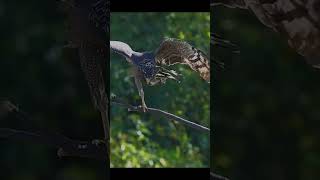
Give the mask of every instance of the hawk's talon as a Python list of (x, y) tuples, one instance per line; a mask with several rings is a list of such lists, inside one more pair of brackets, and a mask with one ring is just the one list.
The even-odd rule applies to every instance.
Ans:
[(139, 108), (143, 108), (142, 109), (144, 113), (148, 111), (148, 107), (144, 104), (142, 105), (140, 105)]

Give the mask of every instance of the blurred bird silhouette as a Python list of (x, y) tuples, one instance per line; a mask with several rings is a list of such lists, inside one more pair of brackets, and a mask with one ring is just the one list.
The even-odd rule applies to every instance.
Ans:
[(110, 48), (115, 52), (125, 57), (128, 62), (132, 65), (133, 73), (135, 80), (135, 84), (138, 90), (142, 103), (143, 112), (147, 111), (147, 108), (144, 97), (144, 93), (142, 85), (142, 82), (145, 82), (149, 85), (164, 84), (168, 78), (179, 82), (180, 82), (180, 74), (173, 70), (168, 68), (169, 66), (177, 64), (184, 64), (189, 66), (193, 70), (199, 73), (200, 77), (202, 77), (205, 81), (210, 82), (210, 69), (209, 58), (200, 50), (194, 47), (188, 43), (184, 41), (172, 38), (168, 38), (163, 40), (158, 49), (153, 52), (137, 52), (131, 49), (129, 45), (123, 42), (117, 41), (110, 41)]
[(101, 117), (103, 124), (106, 144), (109, 142), (109, 127), (108, 98), (106, 90), (106, 70), (108, 54), (107, 39), (107, 35), (109, 31), (108, 25), (109, 17), (109, 2), (106, 0), (60, 0), (64, 5), (64, 12), (66, 13), (67, 17), (66, 23), (69, 40), (67, 47), (76, 48), (78, 51), (81, 67), (87, 81), (89, 88), (92, 102), (95, 108), (100, 111)]
[(210, 6), (213, 7), (219, 5), (223, 5), (230, 8), (238, 8), (247, 10), (252, 12), (263, 25), (271, 29), (275, 32), (280, 33), (281, 37), (286, 38), (289, 46), (296, 50), (297, 53), (305, 57), (306, 61), (314, 67), (319, 69), (320, 65), (320, 22), (319, 24), (320, 17), (319, 10), (320, 4), (319, 0), (300, 1), (292, 0), (287, 1), (285, 0), (211, 0)]

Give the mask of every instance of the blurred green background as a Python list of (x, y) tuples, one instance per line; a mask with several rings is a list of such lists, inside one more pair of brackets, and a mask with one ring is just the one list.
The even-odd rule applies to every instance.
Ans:
[[(11, 117), (0, 117), (0, 128), (13, 128), (25, 130), (41, 130), (60, 133), (74, 139), (85, 140), (97, 139), (103, 136), (99, 114), (93, 108), (90, 100), (88, 87), (80, 68), (80, 64), (75, 52), (62, 50), (62, 46), (66, 44), (64, 19), (55, 1), (43, 1), (39, 0), (27, 1), (16, 1), (2, 0), (0, 4), (0, 20), (1, 24), (0, 33), (0, 99), (8, 99), (17, 105), (33, 119), (31, 120), (21, 120)], [(0, 139), (0, 179), (7, 180), (41, 180), (45, 179), (52, 180), (61, 180), (65, 179), (72, 180), (105, 179), (105, 165), (100, 161), (77, 158), (57, 158), (56, 150), (43, 145), (27, 142)]]
[[(162, 118), (140, 113), (129, 112), (125, 109), (117, 106), (111, 106), (111, 167), (209, 167), (209, 135), (189, 128), (179, 124), (174, 125), (172, 122)], [(151, 51), (156, 49), (164, 37), (170, 37), (182, 39), (191, 43), (205, 52), (209, 53), (210, 29), (210, 13), (111, 13), (111, 30), (110, 39), (126, 42), (136, 51)], [(177, 65), (175, 69), (183, 74), (184, 78), (180, 84), (170, 80), (164, 85), (148, 86), (144, 85), (145, 98), (147, 106), (161, 109), (172, 113), (208, 127), (209, 126), (210, 90), (209, 84), (202, 80), (199, 75), (184, 65)], [(124, 58), (114, 53), (111, 53), (111, 68), (110, 72), (111, 92), (118, 97), (134, 105), (140, 105), (141, 101), (136, 88), (133, 77), (130, 77), (129, 68), (130, 66)]]
[(220, 7), (215, 7), (212, 11), (212, 30), (240, 46), (241, 55), (232, 55), (227, 51), (216, 48), (213, 51), (215, 56), (226, 63), (226, 68), (222, 71), (215, 71), (216, 81), (213, 85), (213, 115), (211, 126), (213, 132), (211, 140), (212, 146), (211, 166), (215, 172), (226, 176), (233, 180), (296, 180), (315, 180), (320, 178), (320, 104), (320, 71), (307, 64), (304, 59), (288, 46), (287, 40), (263, 25), (250, 11)]

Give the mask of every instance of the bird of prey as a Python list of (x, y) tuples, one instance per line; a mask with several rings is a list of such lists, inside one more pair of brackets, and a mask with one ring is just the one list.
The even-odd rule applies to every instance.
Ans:
[(179, 82), (180, 76), (176, 71), (169, 69), (169, 66), (177, 64), (184, 64), (189, 66), (193, 70), (199, 73), (199, 74), (205, 81), (210, 82), (210, 69), (209, 58), (205, 54), (205, 53), (186, 42), (178, 39), (168, 38), (163, 40), (158, 49), (153, 52), (137, 52), (133, 50), (129, 45), (123, 42), (117, 41), (110, 41), (110, 46), (111, 50), (125, 57), (128, 62), (132, 65), (133, 69), (133, 73), (135, 80), (135, 84), (138, 90), (142, 103), (143, 112), (147, 111), (147, 108), (144, 97), (144, 93), (142, 85), (142, 82), (146, 82), (148, 85), (163, 84), (169, 79), (175, 80)]
[(91, 99), (95, 108), (100, 111), (101, 117), (103, 124), (106, 143), (109, 143), (109, 123), (108, 100), (106, 89), (106, 69), (109, 50), (107, 46), (107, 35), (109, 31), (108, 25), (109, 17), (109, 1), (105, 0), (61, 0), (65, 5), (64, 10), (67, 15), (67, 30), (69, 37), (69, 42), (68, 47), (77, 48), (81, 66), (81, 67), (87, 81), (91, 95)]
[(305, 57), (305, 60), (314, 67), (319, 68), (320, 66), (320, 13), (319, 15), (320, 0), (314, 0), (303, 1), (293, 0), (211, 0), (211, 6), (222, 5), (232, 8), (239, 8), (248, 10), (252, 12), (262, 24), (276, 32), (281, 34), (281, 36), (286, 38), (289, 46), (296, 50), (296, 52)]

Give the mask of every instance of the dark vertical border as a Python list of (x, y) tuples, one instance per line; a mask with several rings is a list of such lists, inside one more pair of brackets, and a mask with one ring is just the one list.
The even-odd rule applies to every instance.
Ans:
[[(213, 84), (216, 85), (216, 74), (217, 76), (216, 68), (214, 67), (210, 69), (211, 73), (210, 71), (211, 78), (210, 76), (211, 81), (210, 88), (210, 131), (210, 152), (211, 150), (210, 157), (210, 167), (211, 171), (213, 171), (212, 169), (213, 165), (211, 162), (213, 162), (213, 141), (214, 143), (213, 131), (214, 129), (213, 122), (216, 116), (216, 114), (212, 112), (214, 112), (213, 107), (215, 107), (214, 98), (216, 94), (214, 93), (213, 92)], [(213, 17), (212, 9), (210, 7), (210, 34), (212, 34), (214, 30), (213, 23), (214, 22)], [(210, 54), (211, 68), (212, 66), (212, 59), (214, 59), (213, 54), (213, 45), (210, 40)]]
[[(108, 97), (109, 99), (110, 97), (110, 60), (110, 42), (109, 44), (110, 38), (110, 16), (111, 4), (110, 0), (106, 0), (107, 2), (107, 22), (106, 26), (107, 32), (106, 36), (107, 40), (106, 42), (107, 50), (107, 55), (108, 59), (106, 61), (106, 74), (108, 75), (106, 79), (106, 89)], [(110, 154), (108, 155), (107, 164), (106, 162), (107, 166), (106, 175), (108, 180), (111, 179), (110, 159)], [(108, 113), (109, 117), (108, 118), (109, 122), (109, 126), (111, 124), (110, 121), (110, 100), (108, 103)], [(106, 148), (109, 148), (109, 152), (111, 151), (110, 146), (110, 141), (109, 143), (109, 147)], [(110, 130), (109, 128), (109, 132), (110, 133)], [(109, 134), (109, 136), (111, 135)]]

